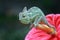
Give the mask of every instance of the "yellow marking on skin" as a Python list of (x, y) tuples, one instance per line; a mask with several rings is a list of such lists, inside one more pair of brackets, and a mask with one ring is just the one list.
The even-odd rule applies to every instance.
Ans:
[(56, 34), (56, 33), (53, 27), (48, 27), (47, 25), (43, 24), (38, 24), (38, 26), (37, 27), (42, 30), (50, 34)]

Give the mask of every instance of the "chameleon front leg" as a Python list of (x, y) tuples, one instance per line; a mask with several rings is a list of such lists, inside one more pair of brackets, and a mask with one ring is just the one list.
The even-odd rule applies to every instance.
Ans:
[(38, 22), (42, 22), (41, 21), (42, 16), (38, 17), (36, 17), (36, 18), (33, 24), (34, 24), (34, 28), (35, 27), (40, 23)]

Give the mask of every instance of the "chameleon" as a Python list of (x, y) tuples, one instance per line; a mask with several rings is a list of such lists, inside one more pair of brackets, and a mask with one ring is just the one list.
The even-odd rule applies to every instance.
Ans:
[(27, 10), (27, 7), (24, 7), (22, 11), (22, 12), (19, 13), (19, 21), (20, 19), (21, 23), (26, 24), (31, 24), (29, 23), (34, 24), (34, 28), (35, 27), (39, 24), (39, 22), (43, 21), (44, 23), (45, 24), (49, 26), (50, 27), (55, 27), (52, 25), (47, 21), (45, 16), (42, 10), (39, 8), (35, 6), (31, 7), (31, 8)]

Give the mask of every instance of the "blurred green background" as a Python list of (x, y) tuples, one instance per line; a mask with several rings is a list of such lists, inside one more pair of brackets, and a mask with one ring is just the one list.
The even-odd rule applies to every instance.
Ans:
[(21, 12), (24, 7), (27, 6), (28, 9), (33, 6), (36, 6), (42, 9), (42, 10), (45, 14), (45, 15), (53, 13), (56, 14), (56, 13), (60, 13), (60, 1), (58, 0), (0, 0), (0, 40), (24, 40), (25, 37), (29, 30), (30, 23), (29, 25), (25, 25), (20, 22), (18, 18), (20, 18), (18, 16), (19, 12)]

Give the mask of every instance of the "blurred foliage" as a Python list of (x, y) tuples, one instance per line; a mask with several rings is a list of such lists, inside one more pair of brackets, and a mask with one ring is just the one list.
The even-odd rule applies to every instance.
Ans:
[(17, 17), (18, 16), (0, 16), (0, 20), (1, 18), (0, 23), (0, 37), (1, 39), (0, 40), (24, 40), (25, 37), (29, 30), (29, 26), (28, 28), (29, 25), (25, 25), (21, 24)]

